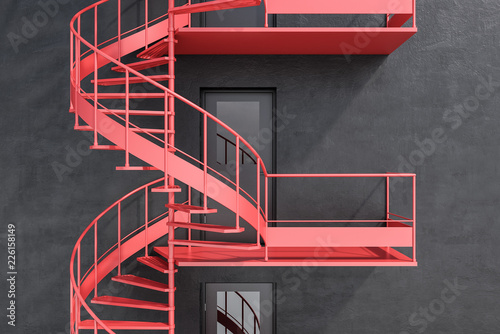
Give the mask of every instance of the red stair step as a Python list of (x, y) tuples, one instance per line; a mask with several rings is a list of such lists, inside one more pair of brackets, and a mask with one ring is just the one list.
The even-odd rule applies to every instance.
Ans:
[(203, 12), (221, 10), (226, 9), (230, 9), (244, 7), (257, 6), (261, 4), (261, 0), (214, 0), (216, 1), (205, 2), (191, 5), (187, 6), (177, 7), (170, 10), (169, 9), (169, 13), (178, 14), (196, 13)]
[[(138, 71), (155, 67), (163, 65), (168, 64), (169, 60), (169, 57), (159, 57), (161, 58), (156, 58), (137, 62), (126, 64), (129, 67), (133, 69)], [(118, 66), (112, 68), (112, 70), (118, 72), (122, 73), (125, 72), (125, 68)]]
[(158, 171), (159, 169), (153, 166), (118, 166), (117, 165), (116, 170), (121, 171)]
[(169, 311), (174, 310), (174, 307), (169, 306), (168, 304), (146, 301), (126, 298), (110, 296), (101, 296), (93, 298), (91, 302), (94, 304), (106, 305), (124, 307), (144, 309), (165, 311)]
[[(173, 272), (169, 270), (168, 266), (168, 262), (159, 257), (155, 256), (148, 256), (146, 257), (141, 257), (137, 258), (138, 262), (139, 262), (148, 266), (165, 274), (169, 274)], [(179, 270), (175, 269), (174, 272), (175, 273)]]
[(261, 246), (257, 244), (240, 243), (222, 242), (209, 241), (189, 240), (174, 240), (169, 242), (174, 245), (183, 246), (207, 247), (216, 248), (223, 248), (243, 250), (253, 250), (261, 248)]
[(121, 283), (140, 287), (152, 290), (163, 292), (172, 292), (176, 289), (170, 289), (167, 284), (162, 283), (144, 278), (132, 275), (122, 275), (120, 276), (116, 276), (112, 278), (113, 281)]
[(74, 130), (81, 131), (92, 131), (94, 130), (91, 126), (87, 125), (82, 125), (78, 126), (74, 126)]
[[(152, 59), (160, 57), (166, 55), (168, 52), (168, 42), (169, 42), (168, 38), (164, 38), (166, 39), (162, 39), (150, 47), (147, 48), (141, 52), (137, 55), (138, 58), (147, 59)], [(177, 39), (173, 42), (177, 43)]]
[(122, 151), (123, 149), (115, 145), (94, 145), (90, 146), (90, 149), (95, 150), (113, 150)]
[[(113, 330), (170, 330), (174, 327), (168, 325), (167, 323), (153, 322), (127, 321), (103, 320), (101, 320), (107, 327)], [(94, 320), (85, 320), (79, 323), (79, 329), (84, 330), (94, 330)], [(98, 323), (97, 325), (97, 329), (104, 329)]]
[(181, 204), (177, 204), (173, 203), (175, 204), (166, 204), (165, 207), (178, 211), (187, 212), (185, 213), (192, 214), (202, 214), (217, 213), (217, 209), (208, 208), (206, 209), (202, 208), (204, 207)]
[(176, 222), (168, 222), (167, 225), (182, 228), (187, 228), (211, 232), (222, 233), (240, 233), (244, 231), (245, 229), (241, 227), (237, 229), (237, 228), (233, 227), (217, 225), (201, 224), (188, 223)]
[[(119, 77), (121, 78), (116, 78), (98, 79), (97, 81), (98, 85), (102, 86), (125, 85), (126, 83), (126, 78), (124, 77)], [(173, 79), (173, 77), (169, 75), (158, 75), (154, 76), (148, 76), (149, 79), (159, 82), (168, 80)], [(129, 79), (129, 83), (131, 84), (142, 83), (147, 82), (147, 80), (141, 77), (130, 77)], [(92, 83), (96, 82), (92, 79)]]
[[(132, 128), (131, 126), (130, 130), (137, 133), (142, 133), (147, 132), (153, 134), (162, 134), (166, 131), (164, 129), (160, 129), (144, 128)], [(166, 132), (168, 133), (172, 133), (170, 130)]]
[(152, 192), (164, 193), (177, 192), (182, 192), (182, 190), (180, 186), (174, 185), (176, 186), (168, 186), (166, 189), (165, 186), (162, 186), (154, 188), (151, 189)]
[[(128, 98), (135, 99), (144, 99), (148, 98), (161, 99), (165, 98), (165, 94), (163, 93), (130, 93)], [(104, 99), (125, 99), (127, 94), (123, 93), (98, 93), (97, 97), (99, 100)], [(91, 93), (90, 93), (83, 95), (85, 99), (90, 99), (95, 100), (95, 94)]]
[[(129, 110), (129, 115), (138, 116), (164, 116), (166, 112), (162, 111), (158, 111), (140, 110)], [(105, 114), (109, 114), (124, 115), (126, 114), (126, 110), (116, 109), (99, 109), (99, 111)], [(167, 115), (171, 115), (174, 113), (168, 112)]]

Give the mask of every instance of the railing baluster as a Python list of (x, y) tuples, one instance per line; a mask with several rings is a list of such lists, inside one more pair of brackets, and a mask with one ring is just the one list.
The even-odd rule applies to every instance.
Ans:
[[(98, 55), (97, 51), (94, 51), (94, 145), (98, 146), (97, 118), (98, 102)], [(94, 46), (97, 50), (98, 44), (98, 39), (97, 32), (98, 26), (97, 19), (98, 21), (98, 16), (97, 5), (94, 9)]]
[(413, 222), (412, 226), (413, 236), (413, 261), (416, 262), (416, 176), (414, 175), (412, 176), (413, 184), (413, 213), (412, 218)]
[(98, 241), (98, 230), (97, 232), (98, 225), (98, 221), (96, 221), (94, 225), (94, 297), (97, 297), (98, 293), (97, 286), (98, 288), (98, 264), (97, 266), (98, 256), (97, 254), (98, 250), (98, 245), (97, 247)]
[[(189, 13), (188, 16), (188, 26), (190, 29), (191, 25), (192, 17), (192, 13)], [(191, 0), (188, 0), (188, 5), (190, 6), (192, 2)]]
[(240, 138), (236, 136), (236, 145), (235, 143), (236, 151), (235, 150), (236, 158), (236, 164), (235, 162), (236, 168), (236, 228), (238, 229), (240, 225), (240, 163), (239, 154)]
[[(192, 190), (191, 186), (188, 185), (188, 205), (192, 205)], [(190, 228), (188, 228), (188, 240), (191, 241), (192, 239), (192, 229)], [(190, 224), (192, 221), (192, 216), (190, 213), (188, 216), (188, 223)], [(192, 245), (188, 245), (188, 249), (191, 249)]]
[(130, 118), (130, 114), (129, 116), (130, 110), (130, 74), (128, 68), (126, 71), (126, 99), (125, 103), (126, 103), (125, 135), (125, 167), (129, 167), (130, 166), (129, 145), (129, 136)]
[(145, 44), (146, 50), (148, 47), (148, 35), (149, 23), (148, 25), (149, 19), (149, 0), (145, 0)]
[[(265, 220), (266, 218), (264, 234), (267, 239), (268, 222), (269, 220), (268, 209), (268, 202), (269, 198), (268, 193), (268, 183), (269, 179), (267, 175), (265, 175)], [(265, 246), (265, 261), (268, 261), (268, 245), (266, 241)]]
[[(77, 276), (78, 280), (77, 283), (78, 290), (80, 290), (81, 286), (81, 245), (78, 246), (77, 257)], [(75, 312), (76, 319), (76, 331), (78, 334), (79, 330), (78, 328), (81, 320), (80, 313), (80, 304), (79, 300), (76, 296), (75, 298), (75, 302), (76, 314)]]
[(260, 201), (261, 195), (260, 190), (260, 166), (261, 160), (262, 159), (258, 158), (256, 167), (257, 173), (257, 208), (256, 206), (257, 212), (257, 245), (260, 245), (260, 241), (261, 221), (261, 217), (260, 210), (261, 206)]
[(121, 274), (121, 202), (119, 202), (117, 207), (118, 209), (118, 252), (118, 276), (122, 275)]
[(387, 222), (386, 224), (387, 228), (389, 226), (388, 221), (390, 217), (390, 177), (386, 177), (386, 218)]
[(205, 211), (208, 208), (207, 203), (207, 193), (208, 185), (207, 187), (208, 171), (208, 163), (207, 159), (208, 155), (207, 150), (207, 126), (208, 118), (206, 112), (204, 115), (204, 140), (203, 138), (204, 144), (204, 162), (203, 160), (204, 166), (204, 207)]
[(169, 138), (168, 134), (169, 126), (169, 108), (168, 93), (169, 92), (165, 91), (164, 102), (164, 107), (165, 111), (164, 118), (164, 139), (165, 143), (164, 148), (164, 172), (165, 182), (164, 180), (165, 191), (167, 190), (168, 186), (168, 158)]
[(117, 21), (118, 27), (118, 61), (121, 61), (121, 0), (118, 0), (118, 23)]
[(149, 252), (148, 251), (148, 230), (149, 220), (148, 215), (149, 217), (148, 199), (149, 195), (148, 192), (148, 188), (150, 187), (146, 187), (145, 190), (145, 256), (147, 257)]

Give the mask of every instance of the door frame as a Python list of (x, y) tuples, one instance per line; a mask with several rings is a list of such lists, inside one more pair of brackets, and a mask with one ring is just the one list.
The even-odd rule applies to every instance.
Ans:
[[(277, 113), (277, 88), (240, 88), (236, 87), (226, 88), (202, 87), (200, 89), (200, 106), (206, 111), (206, 94), (215, 92), (216, 93), (271, 93), (272, 95), (272, 148), (272, 165), (268, 173), (273, 174), (277, 174), (277, 120), (278, 122)], [(277, 178), (272, 178), (269, 183), (269, 189), (271, 193), (269, 207), (271, 208), (269, 218), (268, 220), (276, 220), (277, 206)], [(200, 161), (203, 161), (203, 115), (200, 114)], [(206, 233), (202, 232), (200, 236), (204, 241)], [(274, 227), (276, 223), (272, 223), (268, 226)], [(202, 204), (200, 197), (200, 204)]]

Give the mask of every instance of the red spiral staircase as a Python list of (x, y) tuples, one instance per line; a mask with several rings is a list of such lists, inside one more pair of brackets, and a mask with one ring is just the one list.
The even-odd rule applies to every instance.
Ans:
[[(164, 330), (175, 333), (175, 274), (181, 266), (289, 266), (306, 265), (329, 266), (416, 266), (415, 233), (415, 175), (396, 173), (367, 174), (269, 174), (257, 151), (241, 136), (208, 112), (175, 92), (175, 56), (181, 54), (343, 54), (348, 49), (360, 54), (389, 54), (415, 33), (415, 3), (411, 0), (358, 0), (350, 2), (282, 0), (266, 0), (266, 26), (261, 28), (191, 28), (191, 14), (195, 13), (259, 5), (262, 0), (217, 0), (174, 7), (174, 0), (169, 0), (166, 14), (150, 19), (149, 0), (141, 1), (145, 15), (144, 24), (129, 31), (122, 31), (122, 9), (121, 0), (102, 0), (80, 11), (71, 21), (71, 111), (75, 115), (75, 130), (92, 131), (94, 140), (92, 149), (124, 152), (126, 162), (116, 170), (159, 171), (163, 176), (125, 195), (98, 216), (84, 231), (76, 243), (70, 262), (71, 333), (90, 330), (114, 333), (118, 330)], [(386, 218), (381, 220), (269, 220), (269, 181), (278, 178), (383, 178), (387, 185)], [(387, 18), (386, 27), (363, 28), (280, 28), (268, 26), (267, 15), (294, 13), (319, 14), (384, 14)], [(198, 159), (180, 150), (175, 143), (175, 103), (185, 105), (202, 118), (202, 158)], [(236, 172), (234, 179), (224, 176), (208, 163), (209, 126), (214, 124), (227, 130), (233, 138), (224, 138), (227, 147), (235, 148)], [(164, 311), (166, 316), (161, 322), (102, 320), (91, 304)], [(410, 218), (390, 212), (389, 186), (391, 178), (410, 178), (413, 188), (413, 214)], [(99, 294), (99, 284), (110, 280), (118, 283), (156, 291), (164, 296), (162, 303)], [(236, 235), (244, 230), (240, 221), (246, 222), (255, 231), (255, 242), (243, 243), (196, 240), (191, 236), (193, 230)], [(209, 198), (235, 213), (234, 226), (192, 223), (191, 216), (195, 214), (217, 214), (217, 210), (207, 207)], [(136, 257), (140, 263), (167, 275), (166, 283), (124, 273), (122, 267), (123, 262)], [(256, 190), (243, 189), (240, 185), (240, 158), (254, 161), (256, 168)], [(143, 201), (143, 225), (132, 228), (123, 222), (124, 208), (131, 201)], [(109, 32), (109, 25), (100, 26), (99, 13), (109, 13), (110, 9), (117, 13), (117, 37), (100, 42), (102, 32)], [(166, 194), (165, 211), (151, 219), (150, 208), (151, 197)], [(116, 239), (104, 253), (99, 251), (113, 226), (109, 222), (110, 215), (117, 219)], [(136, 100), (160, 101), (161, 107), (150, 110), (133, 109)], [(140, 125), (143, 119), (161, 119), (162, 127), (148, 128)], [(156, 256), (151, 255), (151, 244), (163, 237), (168, 238), (167, 246), (155, 247)], [(366, 227), (339, 227), (334, 225), (347, 222), (364, 223)], [(393, 247), (411, 247), (413, 255), (408, 257)], [(201, 194), (202, 206), (194, 206), (192, 197), (194, 193)], [(126, 63), (121, 59), (135, 53), (139, 60)], [(186, 238), (176, 238), (175, 229), (186, 230)], [(234, 328), (237, 324), (225, 315), (220, 318)], [(131, 164), (131, 155), (140, 160), (142, 165)], [(188, 199), (177, 203), (176, 192)], [(140, 93), (133, 89), (138, 83), (145, 87)], [(168, 66), (168, 73), (158, 73), (164, 64)], [(402, 27), (412, 17), (414, 26)], [(370, 40), (359, 45), (360, 35)], [(323, 227), (307, 227), (312, 223), (321, 223)], [(85, 36), (83, 26), (94, 35)], [(143, 73), (156, 69), (155, 75)], [(88, 319), (82, 319), (82, 313), (88, 313)]]

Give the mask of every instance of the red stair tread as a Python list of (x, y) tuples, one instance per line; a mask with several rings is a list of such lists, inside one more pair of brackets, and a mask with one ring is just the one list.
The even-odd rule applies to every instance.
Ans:
[[(126, 78), (124, 77), (119, 77), (121, 78), (116, 78), (98, 79), (97, 81), (98, 85), (102, 86), (125, 85), (126, 83)], [(172, 79), (172, 76), (168, 75), (157, 75), (155, 76), (148, 76), (149, 79), (160, 82), (161, 81), (166, 81)], [(130, 76), (129, 81), (130, 84), (141, 83), (147, 82), (148, 81), (144, 78), (140, 77), (131, 77)], [(92, 79), (92, 83), (96, 82)]]
[(167, 304), (147, 301), (126, 298), (110, 296), (100, 296), (92, 299), (93, 304), (107, 305), (124, 307), (145, 309), (165, 311), (169, 311), (175, 309)]
[(194, 214), (201, 214), (216, 213), (218, 209), (214, 209), (210, 208), (204, 209), (203, 207), (190, 205), (183, 204), (179, 204), (173, 203), (175, 204), (166, 204), (165, 207), (178, 211), (187, 212), (185, 213)]
[(141, 277), (133, 275), (122, 275), (120, 276), (116, 276), (112, 278), (113, 281), (121, 283), (140, 287), (152, 290), (163, 292), (172, 292), (176, 289), (170, 289), (167, 284), (162, 283)]
[[(129, 115), (140, 116), (164, 116), (166, 112), (162, 111), (142, 110), (129, 110)], [(105, 114), (111, 114), (124, 115), (126, 114), (126, 110), (118, 109), (99, 109), (99, 111)], [(168, 116), (172, 113), (167, 113)]]
[[(113, 330), (169, 330), (173, 328), (166, 323), (154, 322), (127, 321), (104, 320), (101, 320), (107, 327)], [(94, 320), (85, 320), (79, 323), (79, 329), (84, 330), (94, 330)], [(98, 329), (102, 329), (102, 326), (98, 325)]]
[(173, 192), (182, 192), (182, 188), (179, 186), (176, 185), (171, 187), (169, 185), (165, 190), (165, 186), (162, 186), (154, 188), (151, 189), (152, 192), (166, 193)]
[(191, 13), (195, 13), (211, 11), (244, 7), (259, 6), (262, 0), (216, 0), (208, 2), (179, 7), (173, 9), (169, 11), (169, 13), (182, 14)]
[(252, 250), (261, 248), (260, 245), (255, 244), (243, 243), (220, 242), (210, 241), (188, 240), (174, 240), (169, 242), (174, 245), (187, 246), (205, 247), (218, 248), (241, 249), (239, 250)]
[[(161, 99), (165, 98), (165, 94), (163, 93), (130, 93), (128, 98), (135, 99), (141, 99), (150, 98)], [(126, 97), (126, 93), (98, 93), (98, 95), (97, 96), (99, 100), (104, 99), (125, 99)], [(95, 98), (95, 94), (91, 93), (89, 93), (82, 96), (85, 98), (94, 100)]]
[(139, 53), (137, 56), (138, 58), (147, 59), (151, 59), (163, 56), (168, 53), (168, 39), (164, 38), (166, 39), (162, 39), (156, 43), (152, 46)]
[[(126, 64), (129, 67), (133, 69), (138, 71), (166, 64), (170, 61), (168, 57), (158, 57), (160, 58), (156, 58), (137, 62)], [(112, 68), (112, 70), (118, 72), (122, 73), (125, 72), (125, 68), (118, 66)]]
[[(168, 268), (168, 262), (167, 262), (161, 258), (156, 256), (149, 256), (145, 257), (140, 257), (136, 259), (141, 263), (146, 265), (154, 269), (166, 274), (171, 272)], [(174, 270), (174, 273), (178, 271)]]
[(245, 229), (241, 227), (237, 229), (235, 227), (223, 226), (219, 225), (199, 224), (190, 223), (176, 222), (170, 222), (166, 225), (183, 228), (189, 228), (197, 230), (208, 231), (208, 232), (227, 233), (240, 233), (244, 231)]
[(119, 151), (123, 150), (123, 149), (117, 146), (113, 145), (94, 145), (90, 146), (90, 149), (95, 150), (119, 150)]
[(118, 166), (117, 165), (116, 170), (121, 171), (155, 171), (159, 170), (159, 169), (153, 166)]

